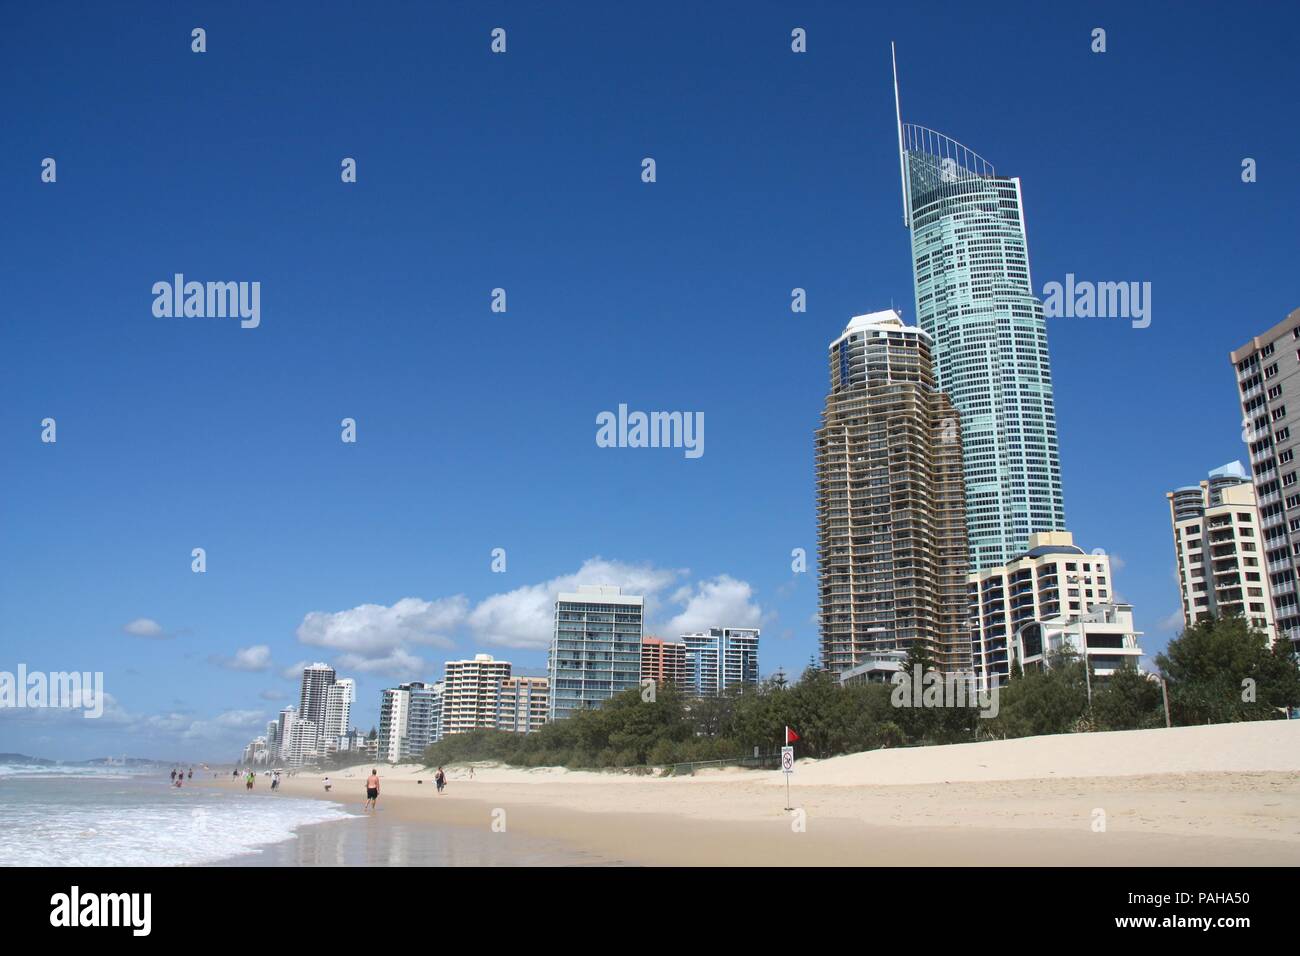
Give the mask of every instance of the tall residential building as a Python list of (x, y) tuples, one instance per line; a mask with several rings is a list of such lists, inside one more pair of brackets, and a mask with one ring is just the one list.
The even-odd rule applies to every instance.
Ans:
[(757, 683), (759, 676), (759, 647), (760, 629), (753, 628), (713, 627), (707, 631), (684, 634), (681, 639), (685, 646), (686, 686), (694, 696), (717, 696), (730, 687)]
[(445, 682), (439, 681), (434, 683), (414, 682), (404, 686), (408, 689), (407, 722), (401, 751), (404, 757), (419, 756), (433, 743), (437, 740), (444, 698)]
[(295, 768), (300, 767), (310, 759), (314, 759), (317, 755), (318, 728), (315, 722), (294, 717), (287, 724), (287, 736), (282, 749), (282, 756), (287, 766)]
[(839, 675), (882, 653), (907, 649), (919, 641), (945, 673), (970, 669), (970, 636), (966, 624), (967, 539), (965, 530), (961, 419), (948, 398), (937, 388), (932, 370), (929, 334), (905, 325), (897, 312), (892, 310), (854, 317), (841, 335), (830, 344), (830, 389), (815, 440), (816, 453), (821, 654), (823, 667)]
[(641, 680), (653, 679), (658, 686), (671, 685), (684, 688), (687, 682), (686, 663), (686, 645), (682, 642), (670, 642), (654, 636), (647, 636), (643, 638), (641, 649)]
[(1174, 539), (1184, 619), (1190, 625), (1210, 616), (1241, 615), (1275, 642), (1277, 635), (1269, 584), (1265, 577), (1264, 541), (1253, 483), (1240, 461), (1213, 470), (1205, 481), (1167, 493)]
[(619, 586), (581, 585), (576, 592), (559, 593), (556, 600), (554, 633), (548, 658), (550, 685), (550, 720), (567, 718), (578, 710), (595, 708), (603, 701), (629, 688), (639, 687), (644, 600), (641, 596), (623, 595)]
[(1295, 453), (1300, 444), (1300, 429), (1292, 437), (1288, 407), (1300, 413), (1300, 309), (1295, 309), (1285, 320), (1229, 354), (1236, 370), (1243, 421), (1243, 437), (1248, 447), (1260, 518), (1269, 595), (1273, 603), (1278, 634), (1300, 649), (1300, 603), (1297, 593), (1297, 577), (1300, 566), (1300, 490)]
[(476, 654), (472, 660), (446, 661), (442, 707), (442, 732), (444, 736), (462, 733), (475, 729), (496, 727), (498, 704), (502, 683), (511, 673), (511, 662), (496, 660), (491, 654)]
[(1028, 626), (1061, 619), (1069, 623), (1099, 605), (1113, 604), (1115, 600), (1109, 557), (1098, 550), (1088, 554), (1074, 544), (1071, 532), (1045, 532), (1031, 536), (1028, 550), (1005, 566), (974, 571), (969, 576), (969, 613), (973, 631), (974, 671), (981, 689), (1005, 683), (1010, 673), (1010, 652), (1014, 652), (1019, 633)]
[(427, 747), (439, 739), (438, 730), (440, 724), (443, 694), (443, 682), (430, 683), (415, 681), (382, 691), (377, 746), (377, 759), (394, 762), (422, 755)]
[(992, 165), (961, 144), (933, 130), (902, 122), (895, 66), (895, 90), (905, 226), (910, 228), (918, 325), (932, 338), (937, 386), (951, 397), (962, 418), (966, 511), (971, 566), (976, 570), (1001, 566), (1025, 551), (1031, 534), (1065, 528), (1057, 430), (1043, 308), (1032, 288), (1020, 179), (997, 175)]
[(410, 706), (410, 684), (382, 690), (377, 745), (377, 759), (395, 763), (405, 756), (405, 743)]
[(336, 681), (326, 688), (325, 706), (320, 730), (321, 738), (336, 747), (338, 738), (348, 731), (351, 721), (351, 706), (355, 700), (355, 679), (344, 678)]
[(336, 682), (336, 671), (327, 664), (317, 662), (306, 667), (303, 671), (298, 715), (300, 719), (311, 721), (320, 731), (324, 726), (325, 709), (328, 688)]
[(529, 676), (507, 677), (502, 683), (499, 696), (497, 725), (500, 730), (518, 733), (531, 733), (548, 721), (549, 707), (549, 679), (545, 677)]

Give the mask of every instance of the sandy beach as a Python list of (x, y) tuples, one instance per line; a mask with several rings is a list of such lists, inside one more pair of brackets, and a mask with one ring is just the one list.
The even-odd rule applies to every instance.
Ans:
[[(501, 840), (506, 833), (557, 846), (592, 862), (640, 865), (1300, 865), (1300, 720), (1157, 730), (1054, 736), (951, 746), (874, 751), (820, 761), (800, 760), (790, 782), (791, 811), (786, 809), (786, 780), (778, 771), (714, 770), (674, 777), (474, 765), (448, 767), (448, 790), (438, 796), (431, 771), (413, 766), (381, 767), (380, 812), (355, 827), (462, 828)], [(333, 790), (325, 793), (322, 772), (284, 777), (280, 793), (341, 801), (360, 810), (369, 766), (329, 772)], [(544, 856), (515, 860), (508, 851), (497, 863), (538, 863)], [(209, 785), (243, 788), (228, 777)], [(268, 792), (268, 778), (258, 777), (257, 793)]]

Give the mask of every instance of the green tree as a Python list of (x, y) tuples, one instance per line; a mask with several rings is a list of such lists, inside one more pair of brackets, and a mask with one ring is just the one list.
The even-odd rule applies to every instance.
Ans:
[(1288, 641), (1282, 640), (1269, 648), (1267, 636), (1238, 615), (1206, 618), (1187, 628), (1155, 660), (1168, 682), (1172, 721), (1181, 725), (1283, 718), (1282, 708), (1300, 705), (1300, 680), (1295, 653)]
[(1093, 729), (1107, 731), (1154, 728), (1164, 726), (1163, 702), (1159, 682), (1139, 672), (1135, 666), (1127, 666), (1119, 669), (1103, 681), (1094, 681), (1092, 713)]

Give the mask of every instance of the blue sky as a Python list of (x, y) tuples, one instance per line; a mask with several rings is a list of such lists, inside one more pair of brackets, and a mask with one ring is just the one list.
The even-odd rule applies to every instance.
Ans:
[[(1297, 12), (1270, 4), (1004, 4), (994, 17), (978, 5), (742, 4), (301, 4), (152, 4), (123, 10), (57, 2), (0, 11), (0, 95), (6, 148), (0, 151), (0, 670), (103, 670), (113, 712), (101, 721), (34, 713), (0, 716), (0, 748), (74, 759), (121, 752), (167, 759), (228, 759), (298, 688), (281, 673), (301, 661), (328, 660), (360, 682), (355, 722), (368, 729), (394, 677), (434, 677), (446, 658), (488, 651), (540, 673), (550, 590), (583, 577), (622, 578), (650, 593), (652, 627), (761, 622), (763, 671), (800, 669), (816, 651), (815, 572), (791, 574), (791, 549), (815, 550), (812, 438), (827, 385), (826, 347), (853, 314), (897, 305), (913, 316), (908, 234), (902, 226), (888, 41), (898, 41), (904, 119), (948, 133), (1023, 182), (1035, 289), (1063, 277), (1152, 282), (1152, 326), (1102, 319), (1050, 320), (1067, 523), (1081, 545), (1117, 555), (1117, 591), (1134, 604), (1148, 654), (1167, 643), (1178, 601), (1164, 492), (1244, 454), (1228, 352), (1297, 308)], [(261, 281), (261, 324), (152, 316), (152, 284), (180, 272), (190, 279)], [(705, 412), (706, 451), (597, 448), (594, 416), (618, 407)], [(489, 53), (491, 28), (507, 29), (507, 54)], [(358, 183), (340, 183), (342, 157), (358, 160)], [(808, 312), (790, 312), (791, 288), (808, 289)], [(808, 30), (808, 53), (790, 52), (792, 28)], [(1242, 158), (1258, 160), (1258, 183), (1241, 183)], [(358, 421), (358, 443), (340, 442), (342, 418)], [(1090, 30), (1107, 29), (1107, 53), (1090, 52)], [(57, 444), (39, 441), (43, 418), (57, 419)], [(207, 29), (207, 53), (190, 52), (193, 27)], [(193, 547), (207, 549), (207, 573), (190, 572)], [(39, 181), (45, 156), (57, 159), (57, 183)], [(655, 158), (658, 182), (640, 182), (642, 158)], [(495, 287), (507, 289), (507, 313), (489, 311)], [(491, 550), (506, 548), (507, 572), (491, 573)], [(157, 623), (154, 637), (123, 630), (140, 619)]]

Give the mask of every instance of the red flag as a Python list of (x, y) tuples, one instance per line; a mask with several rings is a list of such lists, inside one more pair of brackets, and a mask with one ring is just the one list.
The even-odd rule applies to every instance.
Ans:
[(786, 746), (801, 739), (799, 735), (788, 727), (786, 727)]

